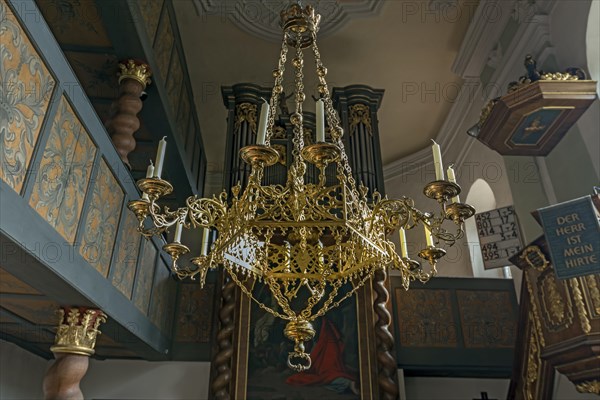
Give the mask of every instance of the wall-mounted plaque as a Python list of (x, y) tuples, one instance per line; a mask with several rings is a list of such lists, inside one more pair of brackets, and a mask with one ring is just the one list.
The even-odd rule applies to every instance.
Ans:
[(518, 253), (522, 249), (521, 235), (515, 211), (513, 206), (509, 206), (481, 213), (475, 215), (476, 224), (479, 237), (481, 250), (485, 269), (491, 269), (503, 267), (511, 264), (509, 258)]
[(600, 272), (600, 225), (598, 211), (595, 207), (590, 196), (580, 198), (538, 210), (546, 238), (555, 272), (558, 279), (566, 279)]

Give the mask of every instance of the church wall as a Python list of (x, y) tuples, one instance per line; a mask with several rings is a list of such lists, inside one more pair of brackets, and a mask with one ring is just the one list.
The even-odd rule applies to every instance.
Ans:
[(563, 375), (557, 372), (555, 378), (555, 385), (553, 393), (553, 400), (597, 400), (598, 396), (588, 393), (580, 393), (576, 391), (572, 383)]
[(12, 343), (0, 339), (0, 398), (4, 400), (24, 400), (39, 399), (43, 397), (42, 392), (42, 381), (46, 370), (49, 365), (48, 361), (23, 349)]
[(481, 398), (481, 392), (487, 392), (489, 399), (505, 399), (508, 391), (509, 380), (505, 379), (485, 379), (426, 377), (404, 377), (405, 391), (405, 396), (403, 400), (455, 400), (474, 399)]
[(115, 399), (140, 398), (150, 400), (207, 399), (209, 390), (210, 362), (152, 362), (136, 360), (91, 360), (88, 372), (81, 384), (81, 388), (86, 398), (109, 400)]
[[(149, 400), (207, 399), (209, 390), (210, 362), (151, 362), (139, 360), (103, 360), (91, 359), (88, 371), (81, 383), (81, 388), (86, 399), (101, 399), (106, 400), (132, 398), (141, 398)], [(43, 398), (42, 383), (46, 371), (52, 363), (19, 347), (12, 343), (0, 340), (0, 398), (4, 400), (30, 400)]]

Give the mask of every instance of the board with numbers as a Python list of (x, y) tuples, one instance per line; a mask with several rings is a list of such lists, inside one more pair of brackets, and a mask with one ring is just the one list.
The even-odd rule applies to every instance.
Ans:
[(518, 253), (522, 248), (520, 229), (513, 206), (506, 207), (480, 213), (475, 215), (476, 225), (479, 237), (481, 250), (485, 269), (490, 269), (503, 267), (511, 264), (508, 259)]

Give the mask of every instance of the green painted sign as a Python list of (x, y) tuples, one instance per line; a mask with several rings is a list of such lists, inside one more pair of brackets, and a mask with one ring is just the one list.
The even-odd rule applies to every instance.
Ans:
[(598, 212), (594, 205), (590, 196), (580, 198), (538, 210), (540, 215), (555, 272), (558, 279), (565, 279), (597, 273), (600, 273), (600, 225)]

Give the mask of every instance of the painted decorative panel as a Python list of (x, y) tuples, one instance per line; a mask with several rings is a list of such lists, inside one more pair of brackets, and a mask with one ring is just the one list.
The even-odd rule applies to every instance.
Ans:
[(509, 292), (503, 291), (463, 290), (456, 291), (464, 341), (466, 347), (507, 348), (515, 347), (516, 323), (511, 296)]
[(152, 294), (150, 310), (150, 317), (154, 324), (165, 334), (170, 336), (173, 316), (173, 309), (175, 305), (176, 289), (176, 283), (171, 276), (167, 266), (161, 263), (156, 272), (155, 282)]
[(0, 178), (17, 192), (21, 191), (26, 172), (29, 166), (34, 148), (36, 144), (55, 84), (52, 76), (29, 39), (8, 7), (4, 0), (0, 0), (0, 60), (0, 102), (2, 106), (0, 110)]
[(29, 203), (35, 210), (69, 242), (73, 244), (89, 180), (96, 149), (89, 136), (78, 119), (66, 98), (62, 96), (57, 112), (52, 123), (51, 131), (38, 168), (35, 175), (35, 181)]
[(202, 290), (196, 282), (180, 284), (178, 299), (179, 299), (176, 317), (175, 330), (175, 341), (180, 342), (209, 343), (212, 326), (213, 303), (215, 288), (215, 284), (208, 282)]
[(154, 46), (154, 50), (156, 62), (156, 66), (158, 69), (158, 73), (165, 83), (167, 81), (170, 58), (174, 45), (174, 37), (168, 13), (164, 13), (159, 28), (157, 35), (157, 40)]
[(157, 249), (156, 249), (151, 241), (147, 240), (143, 242), (143, 254), (137, 273), (133, 299), (135, 306), (147, 315), (153, 279), (156, 262)]
[(83, 233), (81, 239), (80, 254), (105, 277), (108, 275), (123, 199), (123, 192), (103, 158), (92, 189), (92, 197), (83, 220)]
[(111, 48), (111, 43), (102, 20), (102, 12), (110, 11), (107, 9), (102, 10), (94, 0), (37, 0), (36, 2), (57, 40), (62, 45), (68, 44), (73, 45), (104, 47)]
[(74, 71), (82, 85), (87, 95), (91, 98), (101, 98), (113, 100), (117, 98), (119, 89), (118, 80), (116, 72), (118, 69), (118, 59), (114, 54), (73, 52), (67, 51), (65, 54)]
[(159, 0), (138, 0), (138, 4), (147, 34), (151, 42), (153, 42), (160, 15), (161, 9), (162, 9), (163, 1)]
[(58, 222), (55, 229), (66, 239), (70, 242), (74, 242), (77, 228), (79, 222), (85, 196), (96, 152), (96, 147), (85, 130), (80, 126), (80, 133), (71, 163), (63, 200), (60, 206)]
[(141, 236), (137, 231), (138, 221), (134, 214), (126, 210), (125, 217), (121, 231), (121, 239), (118, 244), (116, 257), (113, 263), (112, 284), (128, 298), (131, 298), (136, 267), (140, 246)]
[(449, 290), (418, 289), (412, 288), (408, 292), (398, 287), (395, 292), (398, 311), (397, 315), (399, 328), (400, 343), (404, 347), (457, 347), (457, 333), (452, 311), (451, 294)]
[(172, 115), (177, 117), (180, 103), (183, 80), (183, 72), (180, 59), (179, 52), (175, 49), (172, 54), (172, 58), (169, 70), (168, 79), (165, 84), (171, 108)]

